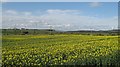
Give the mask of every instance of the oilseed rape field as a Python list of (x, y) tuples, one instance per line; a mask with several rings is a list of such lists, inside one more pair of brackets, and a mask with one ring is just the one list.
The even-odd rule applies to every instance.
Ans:
[(71, 34), (67, 35), (63, 34), (58, 34), (60, 35), (54, 34), (56, 35), (4, 35), (2, 38), (2, 65), (5, 66), (36, 66), (53, 65), (93, 65), (100, 66), (109, 65), (109, 66), (113, 65), (117, 67), (120, 66), (120, 61), (119, 56), (120, 58), (119, 50), (120, 52), (118, 41), (118, 36), (101, 36), (83, 35), (77, 35)]

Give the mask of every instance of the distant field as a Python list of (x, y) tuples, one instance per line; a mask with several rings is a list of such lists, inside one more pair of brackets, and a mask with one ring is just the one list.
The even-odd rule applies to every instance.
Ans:
[(82, 35), (72, 35), (74, 34), (67, 35), (63, 34), (65, 35), (60, 34), (62, 35), (3, 35), (2, 55), (2, 62), (3, 66), (8, 65), (16, 65), (27, 66), (40, 65), (38, 66), (47, 65), (99, 65), (97, 66), (106, 65), (111, 65), (120, 66), (119, 58), (120, 56), (118, 53), (120, 51), (118, 48), (118, 36), (100, 36)]

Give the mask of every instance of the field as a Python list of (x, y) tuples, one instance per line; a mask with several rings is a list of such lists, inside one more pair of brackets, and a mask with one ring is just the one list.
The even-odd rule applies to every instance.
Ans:
[(120, 62), (119, 61), (120, 59), (118, 59), (120, 56), (118, 53), (120, 51), (118, 48), (118, 36), (100, 36), (84, 35), (80, 35), (68, 34), (70, 35), (61, 34), (57, 35), (58, 34), (54, 35), (3, 35), (2, 40), (3, 45), (2, 46), (2, 65), (5, 66), (11, 65), (16, 66), (16, 65), (27, 66), (40, 65), (38, 66), (47, 65), (98, 65), (96, 66), (110, 65), (120, 66)]

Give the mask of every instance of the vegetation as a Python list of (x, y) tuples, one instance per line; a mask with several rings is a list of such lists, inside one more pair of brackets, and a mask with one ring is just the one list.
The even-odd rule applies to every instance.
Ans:
[(57, 34), (53, 35), (3, 35), (2, 41), (3, 39), (2, 52), (2, 65), (5, 66), (19, 66), (17, 65), (24, 66), (32, 66), (36, 65), (40, 66), (47, 65), (92, 65), (101, 66), (105, 65), (105, 66), (109, 65), (110, 66), (119, 67), (120, 65), (120, 54), (118, 53), (120, 50), (119, 48), (118, 50), (118, 36), (93, 36), (85, 35), (63, 34)]
[(27, 29), (21, 28), (23, 29), (2, 29), (2, 34), (5, 35), (40, 35), (41, 34), (42, 35), (47, 34), (48, 36), (48, 34), (52, 35), (57, 34), (76, 34), (89, 35), (101, 35), (99, 36), (109, 35), (113, 36), (118, 35), (118, 31), (120, 31), (116, 29), (114, 30), (108, 30), (104, 31), (104, 30), (99, 31), (87, 30), (73, 31), (59, 31), (51, 29)]

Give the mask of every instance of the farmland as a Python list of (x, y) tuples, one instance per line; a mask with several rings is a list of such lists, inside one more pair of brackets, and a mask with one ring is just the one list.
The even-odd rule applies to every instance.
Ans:
[(3, 35), (2, 40), (3, 45), (2, 46), (2, 65), (4, 66), (13, 65), (18, 66), (16, 65), (25, 66), (32, 66), (36, 65), (40, 66), (47, 65), (95, 65), (99, 66), (108, 65), (115, 65), (116, 67), (119, 66), (120, 63), (118, 57), (119, 59), (120, 55), (118, 52), (120, 51), (118, 48), (118, 36), (98, 36), (86, 35), (82, 35), (68, 34), (70, 35), (62, 34), (56, 34), (54, 35)]

